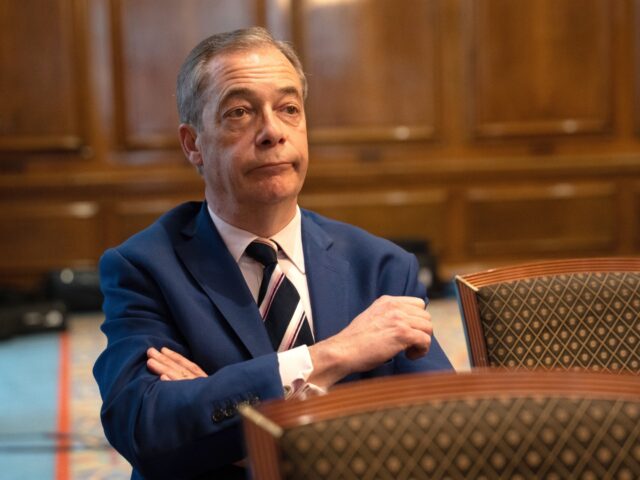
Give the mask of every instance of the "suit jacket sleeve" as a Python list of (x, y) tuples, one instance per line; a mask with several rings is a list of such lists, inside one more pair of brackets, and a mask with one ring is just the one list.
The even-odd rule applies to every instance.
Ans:
[[(385, 295), (410, 296), (426, 299), (426, 289), (418, 280), (419, 265), (415, 256), (403, 252), (400, 256), (395, 256), (393, 262), (384, 262), (386, 267), (381, 269), (376, 277), (376, 287), (374, 297)], [(426, 355), (416, 360), (411, 360), (407, 358), (404, 352), (400, 352), (394, 358), (378, 367), (360, 374), (359, 378), (372, 378), (390, 375), (400, 374), (433, 372), (453, 369), (451, 364), (435, 335), (432, 335), (430, 349)], [(357, 378), (350, 376), (342, 381), (350, 381)]]
[(136, 266), (116, 250), (110, 250), (102, 257), (100, 268), (106, 318), (102, 328), (108, 339), (107, 347), (97, 361), (93, 370), (103, 399), (101, 414), (106, 436), (111, 443), (143, 476), (151, 478), (190, 478), (240, 459), (243, 455), (241, 425), (237, 410), (238, 404), (283, 396), (275, 353), (248, 359), (222, 367), (213, 372), (208, 371), (209, 377), (182, 381), (161, 381), (146, 368), (146, 349), (166, 346), (192, 358), (188, 343), (180, 330), (166, 301), (166, 294), (148, 271)]
[[(421, 358), (416, 360), (409, 360), (403, 352), (396, 356), (395, 360), (394, 373), (408, 373), (427, 372), (445, 370), (452, 370), (451, 364), (434, 334), (428, 354)], [(413, 296), (421, 298), (426, 298), (426, 292), (425, 288), (418, 280), (418, 275), (419, 265), (415, 256), (411, 256), (411, 260), (406, 284), (404, 291), (404, 296)]]

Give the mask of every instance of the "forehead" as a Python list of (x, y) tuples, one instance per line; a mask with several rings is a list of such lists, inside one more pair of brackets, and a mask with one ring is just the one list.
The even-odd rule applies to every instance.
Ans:
[(294, 86), (302, 96), (302, 88), (301, 81), (295, 69), (291, 63), (277, 48), (267, 46), (246, 50), (234, 51), (222, 53), (212, 58), (206, 66), (209, 82), (210, 94), (219, 97), (224, 95), (226, 91), (236, 88), (248, 88), (272, 85), (278, 88), (285, 86)]

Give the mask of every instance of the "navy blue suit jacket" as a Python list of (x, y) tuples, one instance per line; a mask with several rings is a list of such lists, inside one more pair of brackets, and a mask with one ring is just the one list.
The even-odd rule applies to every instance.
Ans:
[[(215, 228), (204, 203), (194, 202), (181, 205), (162, 216), (159, 220), (118, 247), (106, 251), (100, 262), (105, 318), (102, 328), (108, 339), (108, 345), (97, 361), (94, 370), (103, 401), (101, 416), (107, 439), (134, 466), (134, 478), (193, 478), (203, 474), (216, 475), (217, 469), (243, 458), (241, 423), (236, 410), (238, 404), (283, 397), (277, 359), (252, 296), (238, 267)], [(360, 229), (302, 210), (302, 234), (315, 337), (319, 341), (336, 334), (382, 294), (424, 297), (426, 292), (417, 279), (418, 264), (415, 258), (390, 242), (371, 235)], [(161, 381), (146, 368), (146, 350), (152, 346), (158, 348), (166, 346), (185, 355), (204, 369), (209, 377), (183, 381)], [(421, 359), (411, 362), (402, 353), (374, 371), (348, 376), (345, 381), (391, 374), (451, 369), (450, 363), (434, 338), (429, 353)]]

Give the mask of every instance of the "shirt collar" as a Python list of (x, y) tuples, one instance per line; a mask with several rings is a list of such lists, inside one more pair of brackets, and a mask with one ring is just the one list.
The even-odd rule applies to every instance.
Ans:
[[(302, 245), (301, 222), (301, 213), (299, 207), (296, 205), (296, 212), (293, 218), (285, 227), (269, 238), (277, 243), (286, 256), (301, 273), (305, 274), (304, 255)], [(229, 224), (223, 220), (213, 212), (209, 205), (207, 205), (209, 214), (214, 224), (235, 261), (239, 262), (247, 247), (250, 243), (259, 237), (252, 233)]]

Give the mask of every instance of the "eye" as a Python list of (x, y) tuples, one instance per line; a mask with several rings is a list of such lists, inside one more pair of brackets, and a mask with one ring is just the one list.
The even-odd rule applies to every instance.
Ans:
[(283, 110), (284, 112), (289, 115), (296, 115), (300, 113), (300, 109), (295, 105), (291, 104), (287, 105), (283, 108)]
[(249, 113), (247, 109), (243, 107), (239, 107), (233, 109), (226, 112), (225, 117), (238, 119), (244, 117)]

